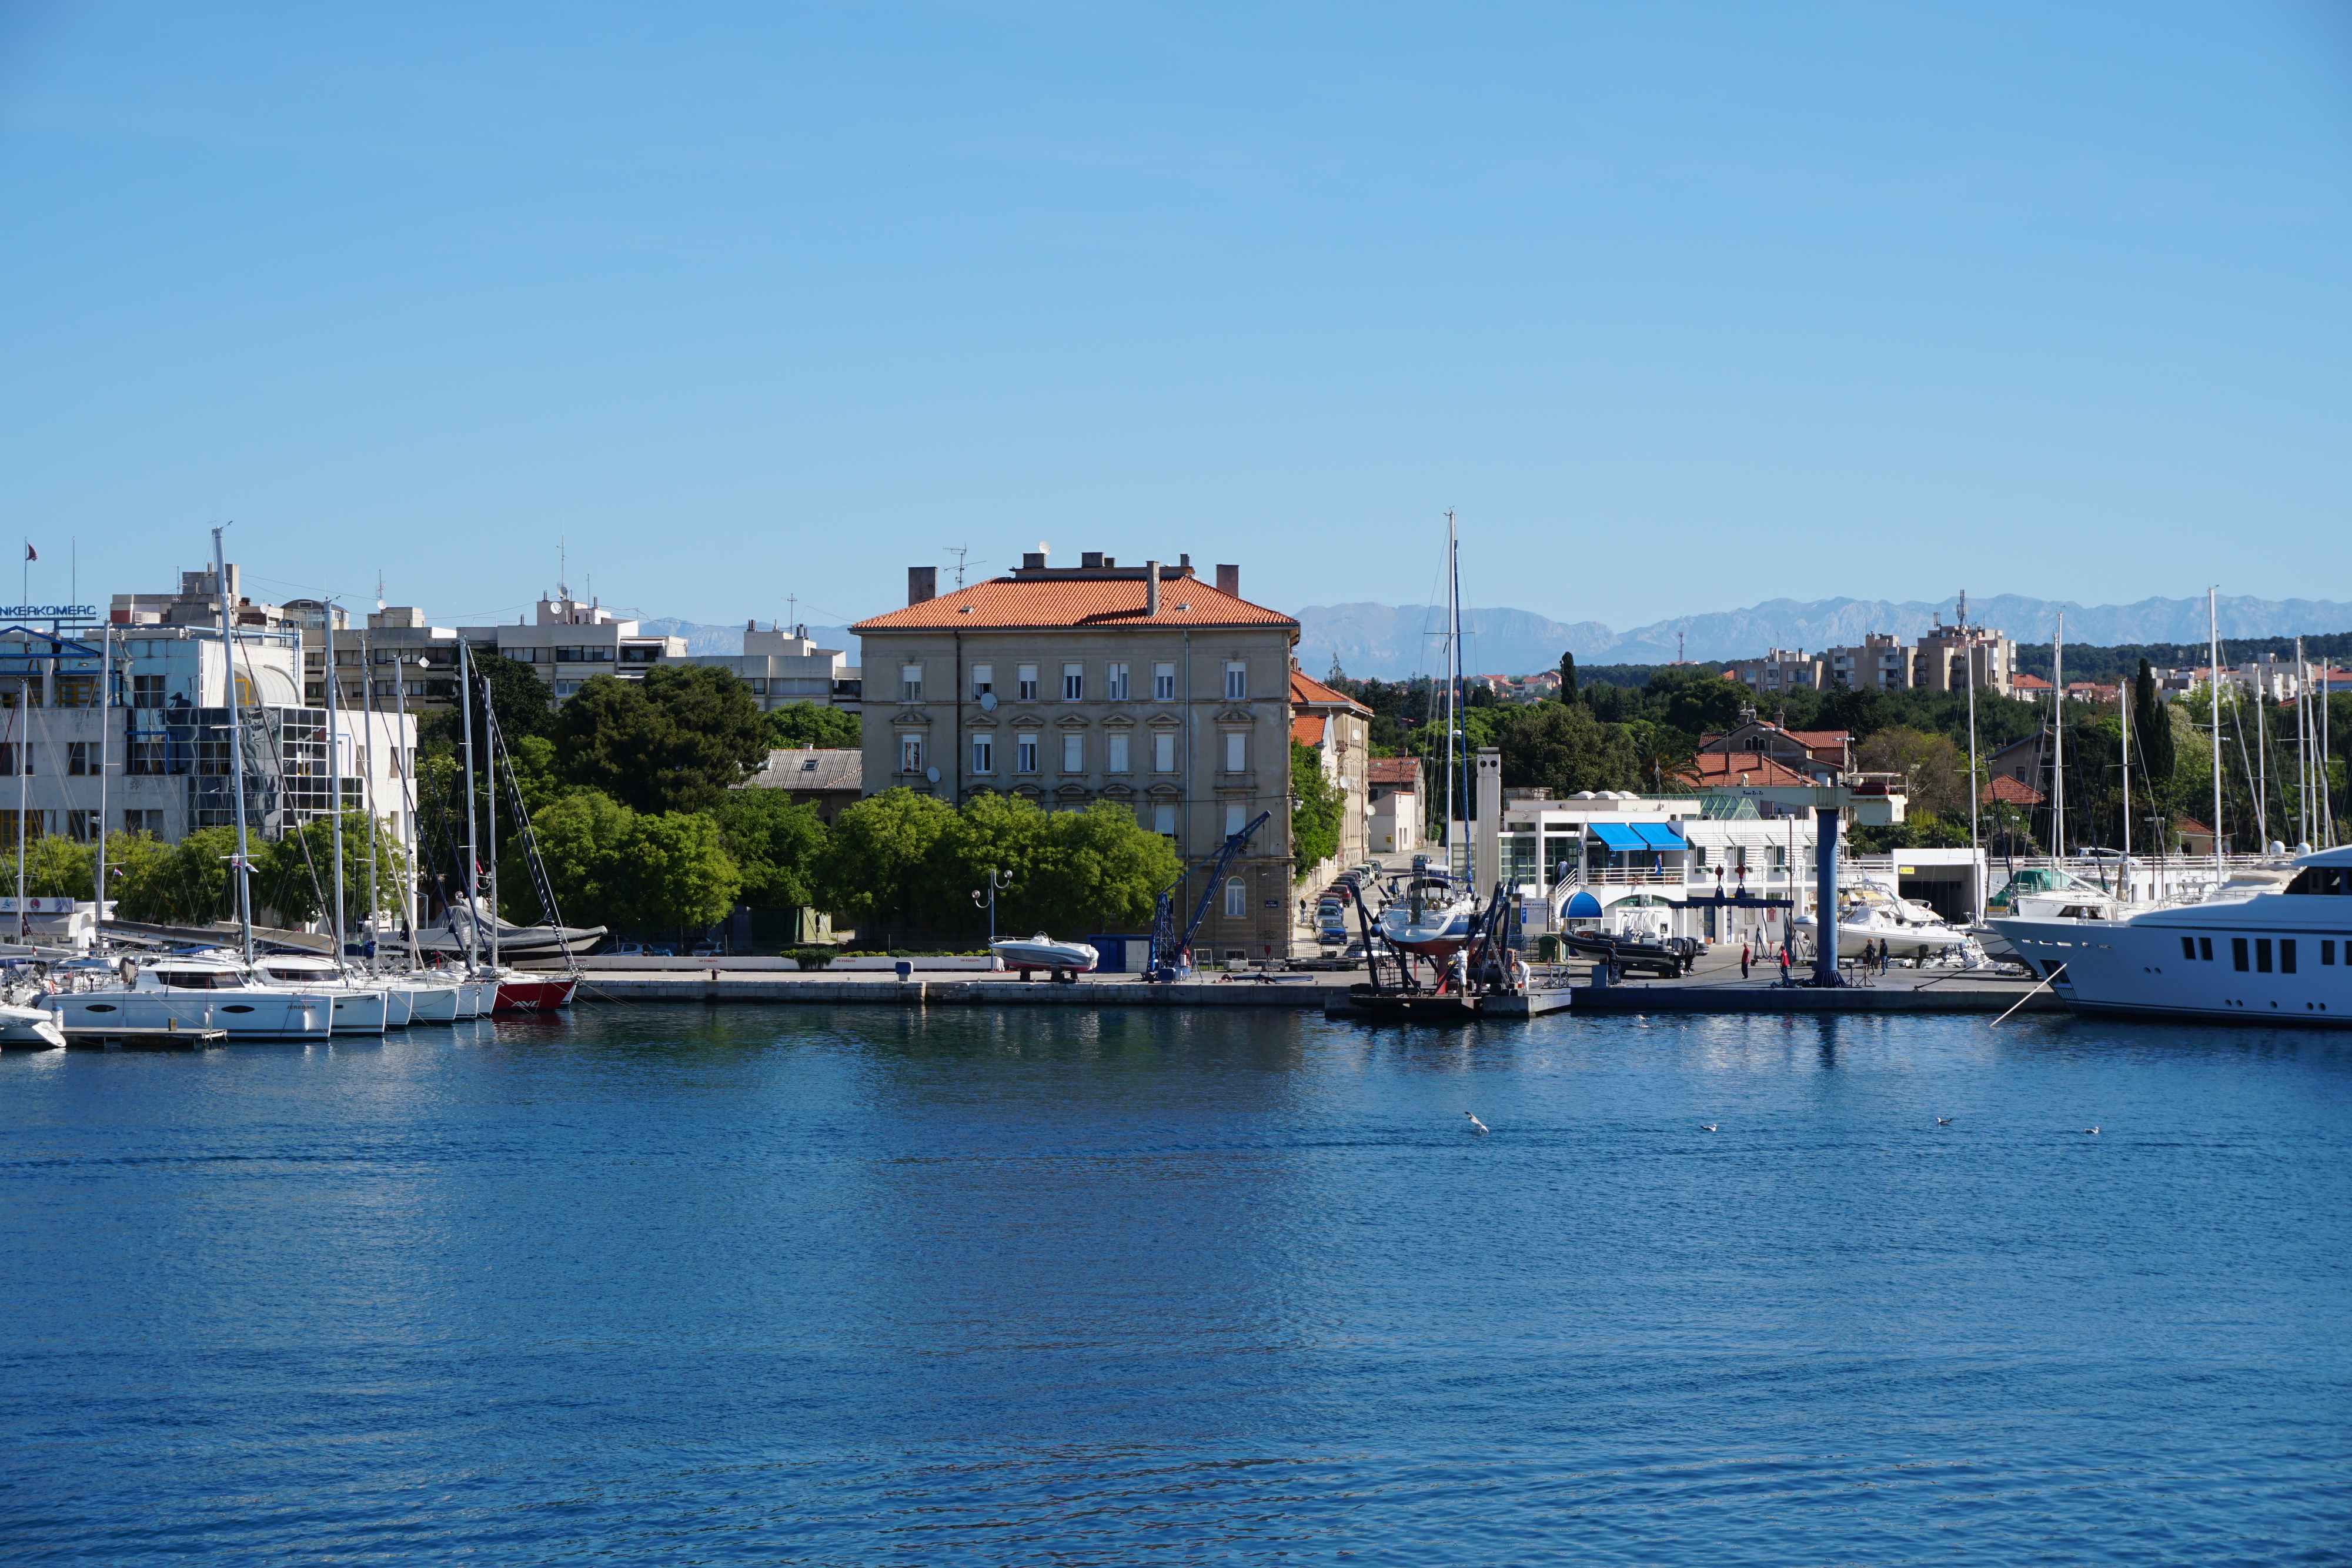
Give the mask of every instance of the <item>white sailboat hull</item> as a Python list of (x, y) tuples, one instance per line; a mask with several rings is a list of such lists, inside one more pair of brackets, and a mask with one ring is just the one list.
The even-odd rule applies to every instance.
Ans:
[(44, 1002), (65, 1030), (220, 1030), (232, 1040), (325, 1040), (331, 1035), (335, 997), (326, 992), (293, 992), (257, 988), (227, 988), (217, 990), (110, 989), (56, 994)]

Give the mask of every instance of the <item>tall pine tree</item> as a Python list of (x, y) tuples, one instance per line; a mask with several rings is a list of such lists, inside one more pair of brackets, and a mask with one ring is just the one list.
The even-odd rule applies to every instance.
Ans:
[(2175, 742), (2167, 706), (2159, 701), (2150, 663), (2143, 657), (2139, 662), (2133, 699), (2133, 729), (2148, 786), (2161, 796), (2173, 780), (2177, 767)]
[(1561, 678), (1559, 698), (1564, 704), (1578, 701), (1578, 691), (1575, 661), (1572, 652), (1563, 652), (1559, 664)]

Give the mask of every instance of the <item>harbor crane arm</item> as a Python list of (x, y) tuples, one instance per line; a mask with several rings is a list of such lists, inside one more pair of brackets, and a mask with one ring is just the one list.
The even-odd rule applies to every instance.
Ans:
[(1158, 894), (1147, 977), (1155, 980), (1173, 980), (1176, 955), (1187, 951), (1206, 915), (1223, 874), (1256, 831), (1271, 819), (1271, 811), (1262, 811), (1236, 833), (1229, 836), (1215, 855), (1206, 864), (1207, 883), (1199, 902), (1181, 933), (1175, 930), (1173, 898), (1193, 868), (1188, 869)]

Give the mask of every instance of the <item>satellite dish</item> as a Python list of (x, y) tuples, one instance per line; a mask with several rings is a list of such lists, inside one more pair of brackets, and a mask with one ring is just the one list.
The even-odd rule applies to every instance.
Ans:
[(979, 705), (983, 711), (993, 712), (998, 705), (998, 700), (993, 692), (982, 694), (978, 700)]
[(940, 768), (936, 766), (932, 766), (926, 768), (925, 775), (929, 781), (935, 784), (940, 780), (941, 776)]

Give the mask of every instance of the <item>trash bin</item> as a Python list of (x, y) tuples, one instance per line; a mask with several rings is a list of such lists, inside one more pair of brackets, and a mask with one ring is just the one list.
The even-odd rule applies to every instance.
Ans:
[(1538, 942), (1539, 960), (1547, 965), (1559, 962), (1559, 939), (1556, 935), (1547, 934), (1538, 936)]
[(910, 979), (912, 967), (910, 961), (900, 959), (894, 966), (897, 977), (901, 983)]

